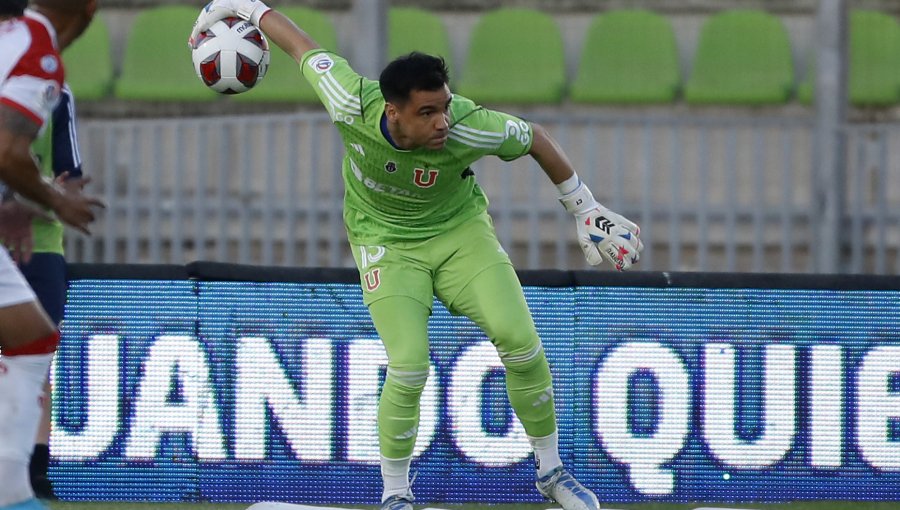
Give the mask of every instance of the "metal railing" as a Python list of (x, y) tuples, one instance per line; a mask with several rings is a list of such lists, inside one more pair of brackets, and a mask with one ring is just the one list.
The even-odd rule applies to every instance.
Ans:
[(900, 268), (900, 193), (900, 123), (850, 125), (845, 130), (848, 139), (846, 183), (844, 190), (846, 213), (844, 221), (837, 226), (845, 240), (844, 261), (846, 272), (857, 273), (896, 274)]
[[(325, 113), (303, 112), (286, 115), (157, 119), (133, 121), (86, 119), (80, 131), (86, 172), (94, 177), (92, 191), (101, 195), (109, 205), (90, 238), (69, 232), (66, 245), (69, 259), (80, 262), (130, 263), (182, 263), (195, 260), (290, 266), (352, 267), (342, 222), (341, 141)], [(811, 117), (794, 115), (607, 114), (599, 112), (529, 114), (530, 119), (544, 124), (565, 148), (579, 172), (601, 202), (641, 224), (646, 247), (639, 269), (772, 272), (813, 272), (817, 222)], [(841, 272), (890, 273), (898, 267), (900, 189), (897, 150), (900, 125), (887, 124), (848, 127), (848, 162), (845, 221), (837, 227), (846, 248)], [(478, 181), (487, 192), (499, 237), (519, 269), (557, 268), (576, 269), (587, 267), (575, 240), (574, 224), (555, 199), (555, 189), (530, 157), (507, 163), (489, 157), (474, 166)]]

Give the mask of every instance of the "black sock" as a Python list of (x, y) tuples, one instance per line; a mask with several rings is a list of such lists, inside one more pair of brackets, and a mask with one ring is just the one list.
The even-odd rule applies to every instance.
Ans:
[(50, 452), (48, 444), (36, 444), (30, 460), (30, 473), (32, 478), (40, 476), (47, 476)]

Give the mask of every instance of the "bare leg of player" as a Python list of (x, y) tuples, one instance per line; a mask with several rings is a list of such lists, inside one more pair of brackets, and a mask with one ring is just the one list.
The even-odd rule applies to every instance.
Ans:
[[(34, 497), (29, 479), (28, 466), (42, 410), (43, 390), (52, 357), (59, 339), (58, 331), (37, 301), (33, 300), (0, 307), (0, 478), (3, 482), (3, 489), (0, 493), (0, 510), (25, 510), (44, 508)], [(9, 287), (0, 285), (4, 291)]]

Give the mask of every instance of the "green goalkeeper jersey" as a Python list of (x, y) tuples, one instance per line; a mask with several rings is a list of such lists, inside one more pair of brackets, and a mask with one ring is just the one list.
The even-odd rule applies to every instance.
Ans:
[(389, 142), (382, 130), (385, 102), (377, 82), (367, 79), (356, 73), (344, 59), (333, 53), (319, 49), (304, 54), (301, 66), (302, 73), (311, 84), (340, 132), (346, 152), (342, 164), (342, 173), (345, 184), (344, 219), (350, 242), (361, 245), (376, 245), (403, 240), (425, 239), (449, 230), (486, 210), (488, 201), (475, 179), (469, 165), (487, 155), (495, 155), (508, 162), (530, 151), (533, 137), (531, 125), (517, 117), (480, 107), (467, 98), (455, 94), (450, 105), (450, 131), (447, 143), (442, 150), (421, 149), (399, 150)]

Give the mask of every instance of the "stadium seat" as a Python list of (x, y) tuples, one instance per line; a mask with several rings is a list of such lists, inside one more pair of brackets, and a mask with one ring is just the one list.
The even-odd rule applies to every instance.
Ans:
[(559, 28), (551, 16), (537, 11), (526, 9), (503, 8), (483, 15), (476, 24), (469, 42), (466, 64), (457, 88), (459, 93), (478, 102), (493, 103), (515, 103), (528, 104), (561, 102), (566, 84), (564, 48)]
[(217, 94), (204, 86), (195, 73), (191, 58), (191, 54), (186, 42), (198, 13), (197, 7), (188, 6), (157, 6), (140, 11), (135, 18), (126, 43), (121, 74), (115, 85), (114, 91), (117, 98), (128, 100), (159, 101), (204, 101), (216, 99)]
[(734, 10), (716, 14), (706, 21), (702, 27), (692, 73), (685, 87), (685, 99), (690, 104), (724, 104), (753, 105), (785, 103), (789, 99), (794, 83), (794, 71), (790, 44), (785, 28), (778, 18), (762, 11), (746, 10)]
[(596, 16), (588, 30), (576, 78), (572, 85), (570, 96), (573, 101), (588, 103), (665, 103), (674, 101), (680, 83), (680, 77), (677, 47), (673, 30), (665, 17), (643, 10), (618, 10)]
[(414, 51), (443, 57), (450, 66), (453, 61), (449, 35), (440, 17), (428, 11), (416, 8), (402, 8), (398, 7), (389, 9), (388, 24), (388, 54), (389, 60)]
[(76, 101), (87, 100), (98, 100), (107, 97), (111, 91), (113, 80), (113, 69), (109, 28), (101, 15), (97, 15), (92, 23), (84, 34), (65, 50), (63, 57), (66, 73), (66, 80), (76, 97)]
[[(887, 106), (900, 103), (900, 24), (892, 16), (876, 11), (855, 10), (851, 12), (849, 36), (849, 56), (848, 93), (851, 103), (858, 106)], [(810, 68), (804, 81), (798, 89), (798, 100), (809, 105), (814, 101), (816, 60), (812, 57)]]
[[(266, 77), (253, 89), (245, 93), (233, 96), (232, 100), (245, 101), (307, 103), (319, 103), (318, 97), (313, 89), (302, 75), (299, 67), (292, 57), (276, 46), (270, 40), (271, 61)], [(278, 10), (291, 19), (306, 32), (322, 47), (334, 51), (338, 50), (336, 30), (330, 17), (323, 12), (304, 7), (285, 7)]]

